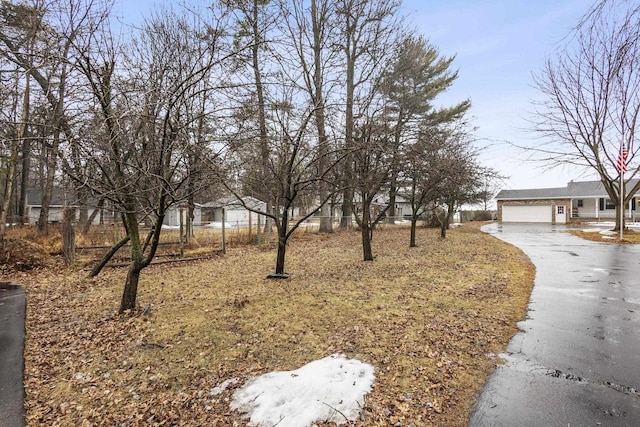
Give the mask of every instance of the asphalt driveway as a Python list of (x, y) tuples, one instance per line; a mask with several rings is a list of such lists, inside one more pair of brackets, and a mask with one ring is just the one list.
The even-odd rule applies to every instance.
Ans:
[(487, 232), (522, 249), (537, 267), (527, 318), (518, 324), (520, 331), (511, 341), (504, 356), (505, 363), (492, 374), (482, 392), (470, 422), (470, 426), (640, 426), (640, 246), (610, 244), (585, 241), (566, 232), (566, 227), (541, 224), (494, 224), (482, 228)]
[(0, 426), (17, 427), (25, 425), (23, 404), (24, 398), (23, 376), (24, 366), (23, 352), (24, 348), (25, 318), (25, 293), (23, 288), (10, 282), (0, 282)]

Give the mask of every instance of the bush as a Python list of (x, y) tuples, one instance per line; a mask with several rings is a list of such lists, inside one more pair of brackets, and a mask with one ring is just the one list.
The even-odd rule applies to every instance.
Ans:
[(479, 212), (475, 212), (475, 213), (472, 220), (475, 221), (489, 221), (493, 220), (493, 213), (490, 211), (477, 211)]

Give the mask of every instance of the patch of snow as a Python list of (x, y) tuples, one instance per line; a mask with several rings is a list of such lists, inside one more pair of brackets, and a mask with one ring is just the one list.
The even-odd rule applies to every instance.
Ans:
[(307, 427), (318, 421), (334, 422), (339, 425), (351, 420), (356, 420), (364, 403), (364, 396), (370, 391), (375, 378), (373, 366), (354, 359), (347, 359), (344, 355), (334, 354), (328, 357), (311, 362), (297, 370), (274, 372), (250, 379), (244, 386), (235, 391), (230, 407), (245, 413), (250, 426), (271, 427), (276, 425), (280, 427)]
[[(222, 222), (210, 222), (210, 223), (203, 226), (204, 227), (208, 228), (221, 229), (222, 227)], [(233, 228), (235, 227), (231, 224), (227, 222), (225, 222), (225, 228)]]
[[(587, 224), (591, 226), (602, 227), (607, 227), (614, 228), (617, 224), (613, 221), (601, 221), (599, 222), (590, 222)], [(640, 222), (635, 221), (631, 221), (627, 218), (625, 221), (625, 227), (628, 228), (635, 229), (640, 228)]]
[(586, 229), (580, 230), (586, 233), (592, 233), (601, 232), (602, 230), (598, 228), (589, 228), (591, 229)]
[(618, 233), (611, 230), (603, 230), (599, 232), (604, 236), (613, 236), (618, 234)]
[(162, 224), (161, 228), (164, 230), (179, 230), (180, 228), (180, 226), (174, 226), (170, 225)]

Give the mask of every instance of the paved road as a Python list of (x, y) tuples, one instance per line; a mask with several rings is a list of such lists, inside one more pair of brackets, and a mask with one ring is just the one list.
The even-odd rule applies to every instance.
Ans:
[(25, 425), (24, 414), (24, 390), (23, 383), (24, 361), (23, 357), (25, 324), (25, 295), (23, 287), (16, 287), (6, 282), (0, 282), (0, 426), (17, 427)]
[(521, 331), (512, 339), (504, 356), (506, 363), (493, 373), (484, 388), (470, 422), (470, 426), (640, 426), (640, 246), (588, 242), (567, 233), (565, 226), (510, 224), (492, 224), (482, 229), (522, 249), (536, 266), (536, 275), (527, 318), (518, 325)]

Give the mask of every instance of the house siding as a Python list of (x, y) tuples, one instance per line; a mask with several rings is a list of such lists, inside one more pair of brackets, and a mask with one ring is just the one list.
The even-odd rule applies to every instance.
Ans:
[(498, 221), (502, 222), (502, 212), (503, 206), (539, 206), (552, 205), (552, 223), (556, 224), (556, 207), (561, 205), (565, 206), (565, 211), (567, 214), (567, 223), (570, 219), (571, 199), (552, 199), (528, 200), (522, 199), (524, 200), (497, 200), (497, 213)]

